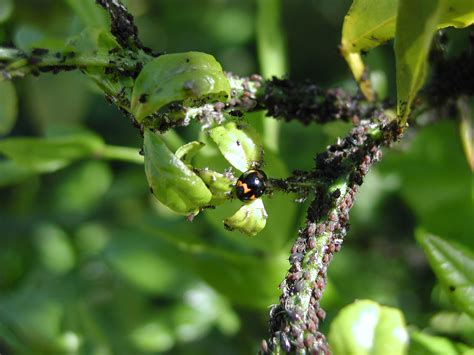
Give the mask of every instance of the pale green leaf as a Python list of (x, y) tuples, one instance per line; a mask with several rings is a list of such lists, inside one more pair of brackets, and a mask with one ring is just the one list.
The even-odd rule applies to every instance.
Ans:
[(465, 312), (474, 317), (474, 256), (461, 248), (450, 243), (438, 237), (429, 234), (422, 230), (418, 230), (416, 234), (417, 241), (419, 242), (423, 249), (434, 272), (451, 300), (461, 311)]
[(168, 148), (160, 137), (147, 129), (144, 134), (145, 170), (148, 182), (156, 198), (165, 205), (174, 211), (183, 214), (195, 213), (202, 207), (207, 205), (213, 196), (202, 180), (182, 161), (175, 156)]
[(329, 341), (333, 354), (338, 355), (352, 354), (353, 355), (363, 355), (367, 354), (376, 355), (382, 355), (389, 354), (394, 355), (401, 354), (405, 354), (408, 344), (408, 335), (403, 315), (398, 309), (382, 306), (370, 300), (360, 300), (343, 308), (332, 322), (330, 326), (329, 337)]
[(264, 206), (263, 201), (259, 198), (249, 203), (245, 204), (232, 216), (224, 220), (224, 224), (226, 229), (233, 230), (237, 230), (245, 234), (250, 236), (254, 236), (257, 234), (265, 227), (267, 218), (268, 216)]
[(204, 182), (211, 192), (213, 197), (210, 203), (213, 205), (222, 203), (227, 200), (232, 196), (234, 181), (227, 176), (214, 171), (209, 169), (197, 169), (196, 172)]
[(263, 149), (260, 138), (251, 126), (243, 123), (238, 124), (232, 121), (228, 121), (222, 125), (211, 129), (210, 132), (210, 136), (226, 159), (230, 163), (237, 169), (244, 172), (251, 168), (256, 164), (260, 164), (263, 157)]
[(9, 133), (12, 129), (16, 121), (18, 108), (17, 105), (17, 97), (14, 85), (9, 81), (0, 81), (0, 135), (4, 135)]
[(131, 109), (138, 123), (147, 116), (156, 112), (161, 108), (170, 103), (187, 99), (209, 101), (227, 99), (230, 92), (230, 85), (220, 65), (213, 56), (198, 52), (187, 52), (159, 56), (145, 65), (136, 80), (132, 95)]
[(195, 141), (188, 143), (181, 146), (176, 150), (175, 154), (177, 158), (181, 160), (187, 164), (190, 164), (192, 159), (199, 151), (199, 150), (203, 148), (204, 144), (204, 143), (198, 141)]

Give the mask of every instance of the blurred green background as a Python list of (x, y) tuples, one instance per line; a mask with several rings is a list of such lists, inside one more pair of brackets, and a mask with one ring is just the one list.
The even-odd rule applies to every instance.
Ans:
[[(51, 174), (26, 174), (14, 180), (1, 179), (7, 160), (0, 157), (0, 254), (0, 354), (143, 354), (147, 353), (200, 354), (253, 354), (266, 334), (268, 306), (278, 302), (278, 285), (287, 270), (289, 249), (304, 216), (305, 204), (295, 204), (291, 195), (264, 198), (269, 217), (265, 231), (253, 239), (223, 230), (221, 219), (238, 209), (238, 202), (201, 214), (191, 223), (169, 212), (150, 196), (142, 165), (90, 157), (75, 161)], [(439, 325), (455, 311), (439, 288), (423, 254), (413, 238), (418, 227), (474, 250), (472, 176), (464, 156), (456, 120), (449, 117), (443, 121), (412, 129), (402, 143), (385, 152), (384, 160), (368, 174), (351, 214), (351, 229), (341, 253), (334, 259), (329, 272), (330, 283), (323, 302), (328, 315), (323, 332), (339, 309), (357, 299), (369, 299), (401, 309), (410, 325), (420, 329), (430, 328), (437, 335), (455, 331)], [(157, 51), (175, 52), (193, 50), (214, 54), (225, 70), (238, 74), (287, 74), (295, 80), (312, 79), (324, 87), (341, 86), (356, 92), (347, 67), (337, 50), (343, 18), (349, 7), (350, 0), (286, 0), (279, 3), (271, 0), (128, 0), (128, 7), (135, 16), (143, 42)], [(48, 74), (15, 81), (20, 116), (9, 136), (55, 137), (79, 131), (94, 132), (108, 144), (139, 149), (143, 140), (128, 120), (79, 72)], [(107, 23), (105, 13), (96, 11), (92, 1), (0, 0), (0, 44), (24, 48), (52, 39), (61, 41), (80, 32), (86, 25)], [(314, 155), (351, 128), (343, 123), (305, 127), (295, 122), (280, 125), (263, 123), (261, 113), (247, 117), (261, 132), (267, 145), (265, 170), (271, 177), (285, 177), (294, 169), (312, 169)], [(366, 57), (377, 90), (382, 97), (394, 97), (394, 63), (391, 44), (375, 50)], [(196, 138), (199, 127), (190, 126), (169, 137), (171, 147)], [(453, 336), (474, 346), (474, 325), (470, 319)], [(449, 34), (448, 49), (455, 52), (467, 43), (462, 31)], [(210, 154), (202, 157), (199, 164), (223, 168), (222, 158)], [(281, 15), (281, 34), (275, 31), (279, 10)]]

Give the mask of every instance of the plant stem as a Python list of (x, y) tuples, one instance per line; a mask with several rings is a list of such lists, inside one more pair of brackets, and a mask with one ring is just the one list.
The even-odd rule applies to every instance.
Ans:
[(144, 158), (139, 153), (138, 149), (134, 148), (119, 146), (107, 145), (99, 154), (100, 158), (111, 160), (116, 160), (133, 163), (138, 164), (144, 164)]

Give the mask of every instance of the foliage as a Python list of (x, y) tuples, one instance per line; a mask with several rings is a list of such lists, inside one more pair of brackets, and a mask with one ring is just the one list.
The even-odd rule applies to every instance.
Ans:
[[(379, 104), (374, 93), (397, 97), (397, 113), (402, 131), (408, 118), (412, 127), (395, 147), (386, 150), (384, 159), (367, 174), (351, 213), (351, 231), (342, 251), (328, 268), (327, 289), (321, 301), (327, 313), (318, 312), (313, 324), (327, 334), (334, 353), (385, 354), (388, 346), (393, 353), (430, 354), (441, 348), (446, 354), (473, 351), (472, 276), (472, 171), (464, 159), (462, 146), (471, 160), (471, 100), (450, 96), (451, 109), (433, 113), (423, 106), (426, 84), (436, 73), (430, 73), (429, 59), (437, 29), (453, 26), (463, 28), (474, 22), (472, 1), (354, 1), (343, 22), (349, 3), (342, 0), (326, 3), (270, 1), (126, 1), (135, 18), (144, 44), (171, 54), (155, 53), (143, 45), (132, 28), (125, 38), (118, 35), (105, 11), (92, 0), (42, 1), (47, 17), (34, 10), (36, 1), (17, 0), (0, 3), (0, 244), (0, 354), (18, 354), (242, 353), (257, 352), (258, 339), (266, 336), (268, 306), (278, 303), (278, 286), (289, 267), (297, 262), (311, 272), (294, 286), (310, 292), (297, 300), (308, 304), (319, 286), (308, 280), (320, 274), (331, 233), (321, 233), (312, 250), (302, 257), (296, 248), (287, 259), (296, 232), (307, 215), (309, 185), (328, 190), (336, 203), (320, 221), (328, 225), (357, 180), (348, 162), (336, 180), (318, 181), (311, 174), (287, 176), (291, 170), (324, 172), (326, 160), (313, 157), (342, 136), (350, 143), (350, 118), (394, 117), (393, 108)], [(238, 174), (254, 167), (262, 168), (274, 183), (266, 195), (249, 204), (236, 201), (232, 187)], [(255, 110), (273, 101), (273, 115), (280, 116), (286, 105), (302, 115), (317, 107), (318, 123), (305, 126), (293, 121), (283, 124)], [(315, 79), (324, 86), (343, 86), (349, 94), (336, 90), (323, 91), (310, 83), (302, 89), (283, 80), (270, 82), (259, 78), (242, 79), (228, 71), (244, 76), (260, 71), (267, 79), (273, 75)], [(469, 30), (447, 29), (448, 47), (438, 43), (448, 58), (466, 49)], [(334, 50), (342, 26), (341, 51), (368, 102), (361, 101)], [(368, 126), (364, 134), (375, 149), (386, 143), (379, 127)], [(273, 345), (283, 349), (299, 345), (283, 331)], [(395, 56), (388, 47), (375, 48), (394, 38)], [(295, 101), (311, 107), (307, 111), (291, 106)], [(103, 94), (123, 112), (104, 104)], [(278, 308), (272, 308), (272, 320), (278, 318)], [(61, 72), (77, 68), (84, 74)], [(159, 133), (182, 124), (188, 127)], [(395, 59), (396, 72), (386, 64)], [(361, 53), (372, 50), (362, 62)], [(380, 158), (369, 151), (372, 162)], [(295, 88), (296, 101), (289, 96)], [(299, 93), (309, 93), (309, 101)]]

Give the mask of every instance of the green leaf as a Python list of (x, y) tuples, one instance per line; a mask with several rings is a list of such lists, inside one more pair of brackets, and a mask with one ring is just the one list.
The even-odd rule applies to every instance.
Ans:
[(203, 148), (204, 144), (204, 143), (198, 141), (194, 141), (189, 143), (188, 143), (181, 146), (177, 149), (175, 153), (176, 157), (184, 162), (184, 163), (189, 164), (191, 163), (192, 159), (199, 151), (199, 150)]
[(109, 23), (108, 19), (107, 12), (102, 9), (97, 4), (95, 0), (65, 0), (69, 5), (79, 17), (84, 26), (91, 28), (92, 27), (96, 27), (106, 29), (109, 27)]
[(457, 103), (459, 113), (461, 119), (459, 128), (461, 140), (466, 158), (469, 166), (472, 172), (474, 172), (474, 119), (470, 108), (468, 103), (461, 99)]
[(0, 3), (0, 23), (7, 21), (13, 12), (14, 7), (14, 3), (13, 0), (2, 0)]
[(183, 214), (195, 213), (202, 207), (208, 204), (212, 198), (212, 194), (201, 179), (182, 161), (175, 156), (168, 148), (159, 136), (148, 130), (147, 129), (144, 134), (145, 170), (148, 182), (156, 198), (165, 205), (174, 211)]
[(262, 199), (259, 198), (249, 203), (245, 204), (232, 216), (224, 220), (224, 224), (226, 229), (233, 230), (237, 230), (245, 234), (250, 236), (254, 236), (260, 232), (264, 227), (265, 229), (266, 221), (268, 216), (263, 203)]
[[(382, 0), (378, 1), (364, 0), (354, 0), (344, 20), (341, 43), (341, 51), (362, 91), (367, 98), (372, 99), (373, 95), (371, 84), (366, 75), (366, 69), (361, 56), (361, 52), (365, 52), (380, 45), (393, 38), (400, 36), (396, 32), (401, 34), (402, 41), (409, 47), (418, 45), (414, 40), (424, 32), (425, 40), (420, 42), (429, 42), (435, 30), (451, 26), (459, 28), (466, 27), (474, 22), (474, 3), (470, 0), (438, 0), (434, 1), (426, 0), (426, 4), (431, 5), (427, 7), (422, 2), (405, 0), (403, 4), (397, 0)], [(423, 72), (421, 70), (413, 84), (414, 89), (421, 80)], [(428, 27), (423, 27), (429, 17), (434, 21), (436, 17), (435, 23), (427, 22)], [(416, 50), (414, 46), (409, 51), (416, 55)], [(432, 7), (436, 8), (435, 13), (430, 14)], [(425, 12), (419, 12), (423, 7)], [(419, 69), (424, 70), (421, 64)]]
[(244, 172), (262, 162), (263, 154), (263, 147), (260, 138), (254, 129), (250, 125), (229, 121), (220, 126), (210, 129), (210, 136), (217, 145), (219, 149), (224, 156), (234, 167), (242, 172)]
[(82, 158), (100, 154), (104, 144), (100, 137), (86, 133), (65, 136), (48, 138), (9, 138), (0, 141), (0, 152), (19, 165), (37, 172), (52, 172), (64, 167), (73, 161)]
[(418, 1), (404, 0), (400, 0), (399, 3), (395, 41), (396, 70), (397, 92), (397, 113), (402, 123), (406, 122), (410, 112), (410, 108), (417, 93), (422, 86), (425, 80), (427, 72), (427, 57), (430, 49), (432, 38), (438, 26), (444, 11), (445, 2), (442, 0), (422, 0)]
[(43, 265), (49, 270), (57, 274), (64, 274), (71, 270), (75, 265), (75, 254), (70, 240), (68, 236), (62, 229), (55, 225), (51, 224), (41, 224), (35, 231), (35, 243), (38, 249), (40, 260)]
[(344, 20), (342, 32), (341, 51), (343, 55), (350, 67), (355, 79), (359, 84), (363, 93), (369, 98), (373, 99), (373, 93), (370, 82), (365, 76), (365, 67), (360, 53), (371, 49), (380, 45), (393, 38), (395, 31), (396, 17), (398, 0), (380, 0), (376, 1), (368, 0), (354, 0)]
[(17, 98), (15, 88), (12, 82), (8, 81), (0, 81), (0, 135), (5, 135), (9, 133), (12, 129), (16, 121), (18, 108), (17, 105)]
[(211, 192), (213, 197), (210, 203), (212, 205), (218, 204), (222, 203), (227, 200), (232, 196), (234, 181), (223, 174), (214, 171), (209, 169), (199, 169), (195, 171), (204, 182)]
[(154, 59), (145, 65), (136, 80), (132, 95), (131, 109), (137, 121), (141, 122), (145, 117), (156, 112), (161, 108), (170, 103), (187, 99), (210, 101), (227, 99), (230, 92), (230, 85), (220, 65), (213, 56), (198, 52), (188, 52), (164, 55)]
[(474, 256), (461, 248), (438, 237), (429, 234), (422, 230), (418, 230), (416, 234), (417, 241), (419, 242), (423, 249), (434, 272), (437, 276), (451, 301), (462, 311), (474, 317)]
[(382, 306), (370, 300), (360, 300), (343, 308), (332, 322), (330, 326), (329, 337), (329, 342), (334, 355), (342, 354), (362, 355), (367, 354), (378, 355), (389, 354), (394, 355), (401, 354), (405, 354), (408, 344), (408, 335), (403, 315), (398, 309)]
[(470, 350), (468, 346), (461, 344), (457, 344), (448, 339), (448, 338), (426, 334), (419, 332), (412, 332), (410, 335), (410, 346), (408, 354), (411, 355), (436, 355), (440, 354), (447, 355), (454, 355), (467, 354), (467, 351)]

